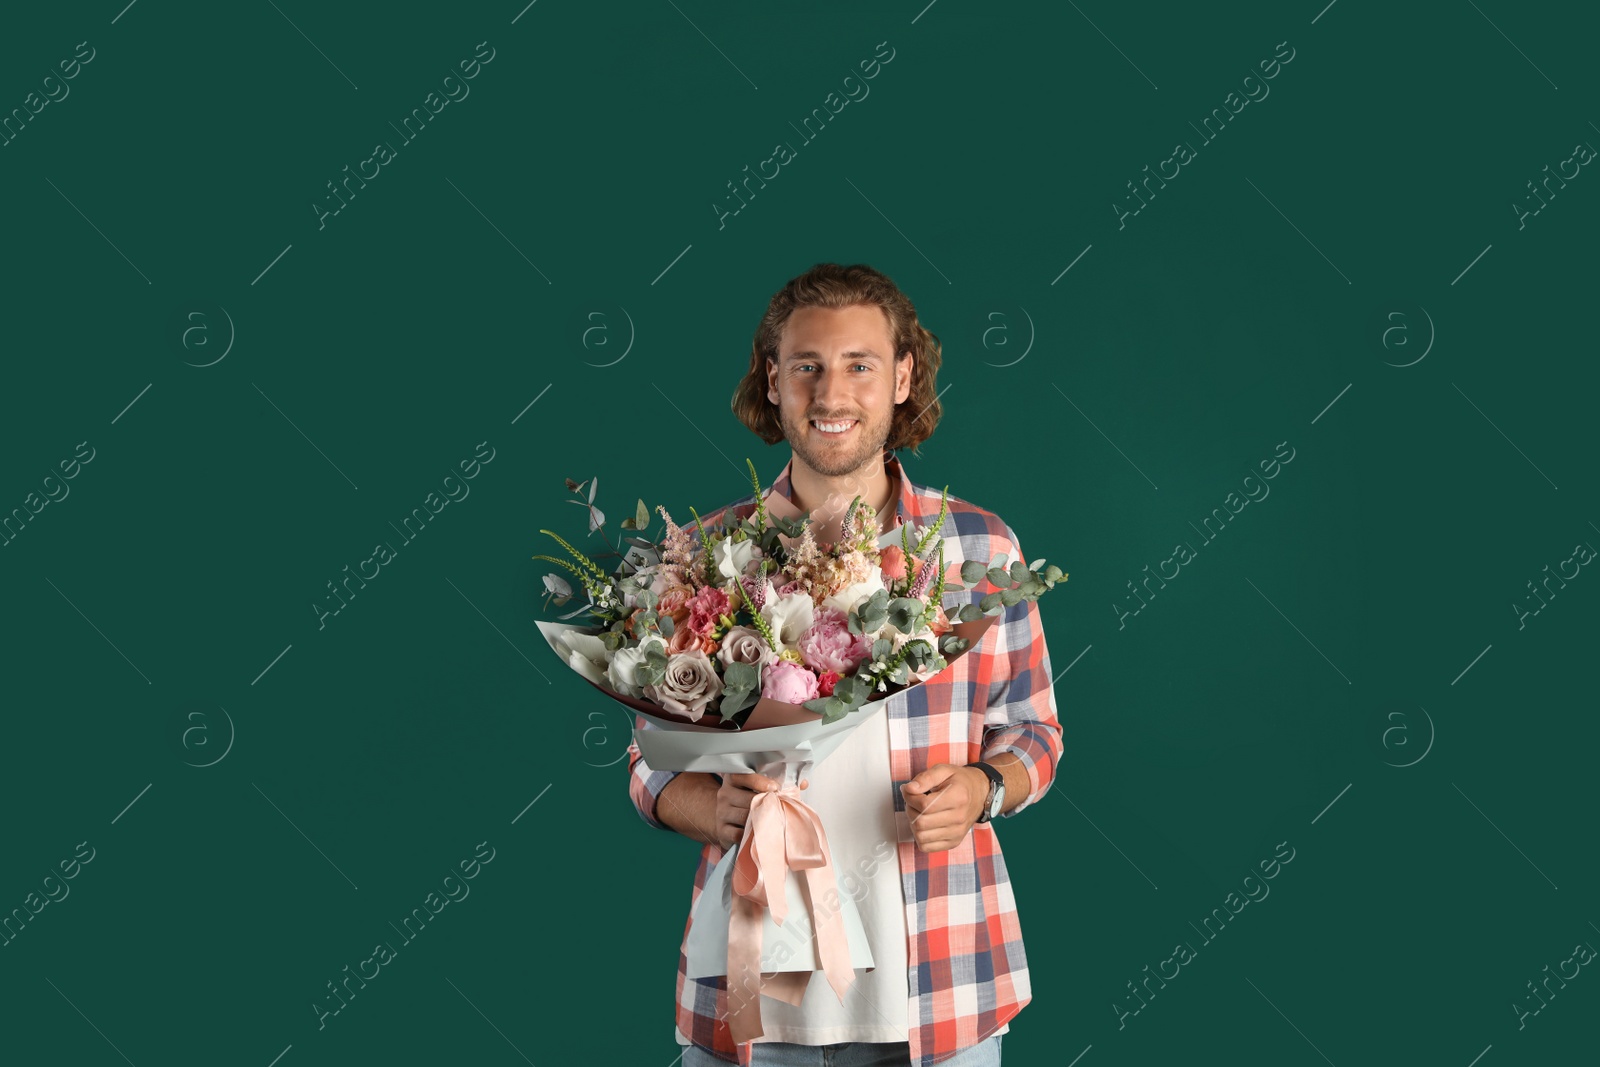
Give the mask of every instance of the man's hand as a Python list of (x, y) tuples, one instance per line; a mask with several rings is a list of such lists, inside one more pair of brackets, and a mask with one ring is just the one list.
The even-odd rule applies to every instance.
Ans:
[(963, 841), (981, 813), (989, 788), (989, 778), (979, 769), (963, 765), (937, 764), (923, 771), (902, 786), (902, 794), (912, 818), (912, 831), (917, 847), (926, 853), (952, 849)]
[[(715, 795), (715, 828), (716, 842), (725, 852), (734, 847), (742, 838), (749, 814), (751, 804), (757, 793), (776, 791), (781, 786), (778, 781), (760, 773), (731, 773), (723, 776), (723, 780)], [(799, 786), (803, 789), (808, 787), (808, 780), (801, 780)]]

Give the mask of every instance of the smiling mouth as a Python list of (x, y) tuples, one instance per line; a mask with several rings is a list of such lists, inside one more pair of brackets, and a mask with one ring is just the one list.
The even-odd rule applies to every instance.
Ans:
[(810, 425), (825, 438), (834, 438), (843, 436), (852, 430), (857, 424), (857, 420), (841, 420), (825, 421), (811, 420)]

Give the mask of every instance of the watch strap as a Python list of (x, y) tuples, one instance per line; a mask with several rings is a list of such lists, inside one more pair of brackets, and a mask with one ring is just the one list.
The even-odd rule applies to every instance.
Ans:
[(979, 814), (977, 822), (989, 822), (996, 791), (1004, 787), (1004, 775), (989, 763), (982, 761), (977, 761), (971, 765), (982, 771), (990, 781), (990, 786), (982, 809)]

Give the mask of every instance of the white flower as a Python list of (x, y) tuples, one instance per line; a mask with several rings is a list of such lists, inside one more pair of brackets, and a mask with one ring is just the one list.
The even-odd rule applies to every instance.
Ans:
[(751, 540), (734, 541), (730, 536), (714, 544), (713, 555), (719, 574), (727, 579), (737, 579), (743, 575), (748, 564), (757, 556), (757, 545)]
[(558, 640), (568, 652), (568, 665), (590, 681), (604, 688), (610, 688), (606, 673), (611, 655), (600, 638), (591, 634), (584, 634), (574, 630), (561, 632)]
[(774, 638), (781, 648), (797, 648), (801, 637), (814, 623), (814, 604), (809, 594), (799, 591), (785, 596), (778, 596), (770, 579), (766, 579), (764, 585), (765, 600), (761, 613), (772, 631)]
[(880, 573), (875, 568), (870, 577), (866, 580), (853, 583), (837, 593), (824, 599), (823, 606), (831, 606), (846, 614), (853, 610), (858, 610), (861, 604), (880, 590), (885, 589)]
[(642, 695), (642, 686), (636, 681), (636, 670), (644, 661), (647, 651), (653, 646), (666, 653), (666, 642), (656, 634), (649, 634), (637, 647), (623, 647), (613, 654), (607, 671), (607, 678), (612, 688), (625, 695), (637, 698)]

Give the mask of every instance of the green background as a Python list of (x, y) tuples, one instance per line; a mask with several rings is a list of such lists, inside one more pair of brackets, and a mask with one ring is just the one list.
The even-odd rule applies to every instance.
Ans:
[[(1592, 785), (1597, 580), (1583, 571), (1535, 616), (1529, 584), (1600, 538), (1594, 466), (1593, 247), (1600, 192), (1587, 168), (1521, 228), (1512, 204), (1598, 130), (1592, 14), (1490, 3), (1181, 5), (733, 4), (209, 4), (114, 1), (11, 11), (0, 44), (0, 108), (9, 114), (84, 40), (95, 58), (0, 151), (6, 211), (1, 509), (18, 508), (83, 441), (95, 456), (0, 552), (7, 631), (0, 911), (10, 914), (84, 841), (95, 857), (0, 953), (4, 1060), (21, 1063), (671, 1063), (673, 979), (698, 846), (642, 824), (626, 796), (627, 715), (604, 703), (541, 644), (543, 527), (585, 535), (562, 479), (599, 478), (598, 504), (620, 520), (640, 495), (684, 515), (736, 499), (746, 455), (768, 481), (786, 462), (733, 419), (728, 402), (770, 294), (816, 261), (868, 262), (896, 279), (944, 345), (942, 425), (906, 472), (994, 510), (1071, 578), (1042, 603), (1066, 745), (1052, 790), (1002, 829), (1035, 990), (1004, 1044), (1009, 1064), (1150, 1063), (1253, 1057), (1277, 1064), (1543, 1063), (1592, 1047), (1600, 979), (1581, 975), (1520, 1029), (1513, 1006), (1581, 941), (1600, 944)], [(494, 861), (323, 1030), (310, 1007), (483, 841)], [(311, 607), (485, 440), (495, 457), (427, 529), (322, 629)], [(486, 40), (493, 62), (322, 229), (311, 205)], [(1282, 841), (1296, 856), (1213, 944), (1191, 932)], [(810, 145), (791, 130), (885, 40), (894, 58)], [(1295, 56), (1209, 145), (1193, 129), (1282, 43)], [(1193, 529), (1285, 441), (1295, 458), (1208, 544)], [(1120, 229), (1115, 204), (1182, 139), (1197, 157)], [(785, 139), (798, 157), (720, 228), (714, 206)], [(1199, 955), (1137, 1015), (1127, 985), (1188, 939)], [(1129, 586), (1185, 540), (1197, 556), (1135, 616)]]

